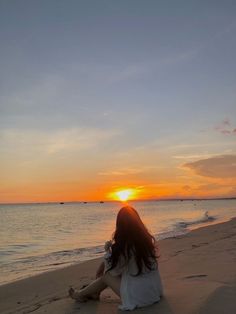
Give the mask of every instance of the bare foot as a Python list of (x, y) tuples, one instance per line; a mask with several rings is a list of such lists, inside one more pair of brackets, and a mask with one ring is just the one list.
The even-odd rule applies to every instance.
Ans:
[[(87, 296), (88, 299), (93, 300), (99, 300), (100, 298), (100, 293), (97, 293)], [(81, 290), (82, 290), (88, 286), (88, 284), (83, 285), (80, 289)]]
[(79, 302), (86, 302), (87, 300), (87, 298), (82, 297), (78, 294), (80, 293), (76, 291), (71, 287), (68, 292), (70, 297), (75, 300)]

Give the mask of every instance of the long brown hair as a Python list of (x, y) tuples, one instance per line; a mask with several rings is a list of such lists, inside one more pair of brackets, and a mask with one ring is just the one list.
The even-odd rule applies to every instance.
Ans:
[(113, 243), (111, 248), (112, 252), (110, 259), (111, 266), (109, 270), (115, 268), (121, 255), (122, 255), (127, 263), (133, 253), (138, 269), (137, 275), (141, 274), (144, 264), (151, 271), (153, 264), (152, 260), (157, 258), (155, 251), (155, 239), (149, 232), (146, 227), (143, 223), (138, 213), (135, 209), (130, 206), (126, 206), (121, 208), (117, 215), (116, 224), (116, 229), (113, 235)]

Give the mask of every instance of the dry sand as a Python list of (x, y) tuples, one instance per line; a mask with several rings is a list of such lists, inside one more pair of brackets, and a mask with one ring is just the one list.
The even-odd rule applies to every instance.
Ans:
[[(160, 241), (161, 256), (159, 266), (165, 291), (165, 296), (159, 303), (146, 308), (135, 310), (134, 313), (182, 314), (236, 314), (236, 218), (228, 222), (202, 228), (195, 230), (184, 236)], [(44, 313), (55, 314), (102, 314), (125, 313), (117, 310), (119, 299), (108, 289), (101, 294), (101, 301), (91, 301), (84, 304), (77, 304), (67, 296), (67, 290), (70, 285), (78, 288), (87, 283), (93, 278), (100, 259), (96, 259), (76, 265), (43, 274), (9, 284), (0, 286), (0, 314), (19, 313), (29, 313), (40, 314)]]

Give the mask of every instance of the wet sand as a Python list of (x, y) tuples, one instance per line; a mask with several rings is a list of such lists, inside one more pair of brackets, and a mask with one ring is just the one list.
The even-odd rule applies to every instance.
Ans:
[[(165, 292), (163, 299), (158, 303), (146, 308), (135, 310), (134, 313), (182, 314), (236, 314), (236, 218), (228, 222), (201, 228), (193, 231), (184, 236), (163, 240), (159, 242), (161, 254), (159, 266)], [(96, 269), (101, 259), (95, 259), (86, 262), (14, 282), (0, 287), (0, 314), (16, 313), (53, 314), (103, 314), (124, 313), (118, 310), (119, 299), (108, 288), (103, 292), (100, 301), (90, 301), (83, 304), (79, 304), (70, 299), (67, 294), (69, 285), (78, 288), (94, 279)]]

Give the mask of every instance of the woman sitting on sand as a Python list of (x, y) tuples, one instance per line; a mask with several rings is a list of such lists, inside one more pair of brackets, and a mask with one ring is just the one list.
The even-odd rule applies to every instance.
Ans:
[(121, 299), (122, 304), (118, 307), (123, 310), (132, 310), (138, 307), (142, 307), (147, 306), (159, 301), (163, 293), (161, 281), (158, 269), (157, 256), (157, 247), (155, 239), (148, 231), (136, 210), (130, 206), (122, 207), (117, 216), (116, 227), (112, 241), (105, 242), (105, 252), (104, 260), (98, 268), (96, 276), (97, 279), (87, 286), (78, 291), (70, 287), (69, 294), (73, 299), (83, 303), (89, 299), (99, 299), (99, 295), (105, 288), (110, 287)]

